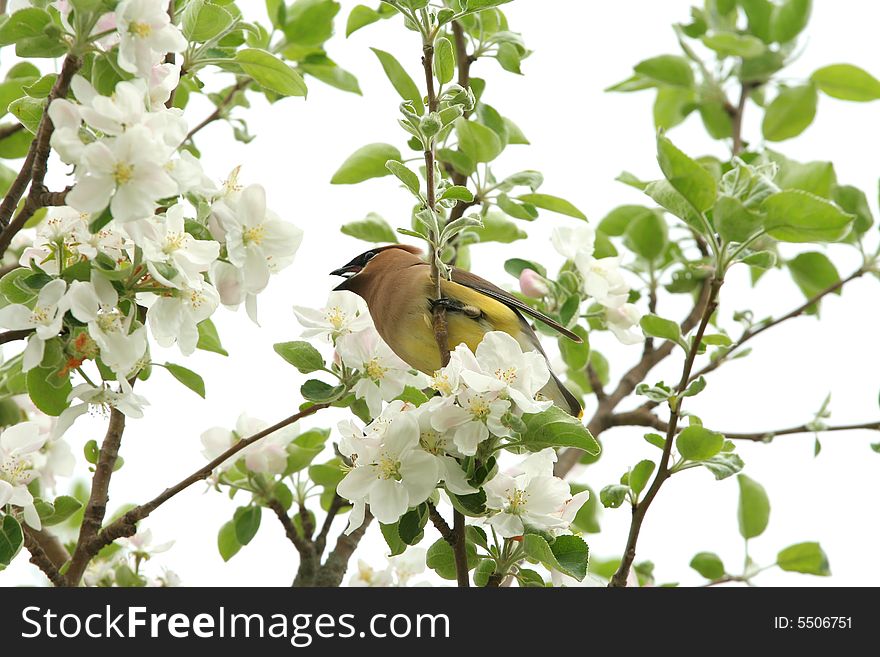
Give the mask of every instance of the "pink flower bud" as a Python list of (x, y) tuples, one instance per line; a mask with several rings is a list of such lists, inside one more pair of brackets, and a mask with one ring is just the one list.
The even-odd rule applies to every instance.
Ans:
[(529, 268), (525, 268), (521, 273), (519, 279), (520, 289), (523, 294), (532, 298), (541, 298), (545, 296), (549, 293), (549, 289), (543, 277), (535, 271)]

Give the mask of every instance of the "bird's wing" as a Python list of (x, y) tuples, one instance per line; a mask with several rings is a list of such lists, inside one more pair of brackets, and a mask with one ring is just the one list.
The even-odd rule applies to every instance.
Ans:
[(452, 274), (452, 280), (456, 283), (471, 288), (504, 304), (543, 322), (574, 342), (581, 343), (583, 339), (554, 320), (526, 304), (501, 288), (482, 278), (470, 272), (453, 267)]

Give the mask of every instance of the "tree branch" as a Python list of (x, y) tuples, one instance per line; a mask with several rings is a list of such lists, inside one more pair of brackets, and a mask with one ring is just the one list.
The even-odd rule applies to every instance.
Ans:
[(362, 525), (350, 534), (341, 534), (337, 540), (336, 545), (320, 568), (315, 579), (315, 586), (328, 587), (338, 587), (341, 583), (347, 569), (349, 561), (373, 519), (372, 515), (367, 512)]
[(716, 308), (719, 290), (723, 284), (720, 271), (710, 280), (708, 301), (703, 311), (699, 326), (687, 355), (680, 380), (676, 389), (676, 401), (670, 404), (671, 415), (667, 430), (663, 453), (654, 478), (644, 498), (632, 506), (633, 514), (625, 551), (621, 560), (621, 564), (609, 583), (609, 587), (625, 587), (629, 572), (636, 555), (636, 547), (641, 527), (648, 509), (665, 481), (672, 475), (668, 467), (677, 426), (681, 413), (683, 398), (681, 394), (687, 387), (698, 349), (710, 319)]
[(184, 141), (188, 141), (192, 140), (193, 136), (210, 124), (222, 118), (225, 111), (232, 103), (238, 93), (248, 87), (253, 80), (249, 78), (240, 78), (236, 83), (218, 104), (213, 112), (201, 122), (189, 131)]
[(19, 132), (24, 129), (24, 125), (20, 123), (14, 123), (10, 124), (0, 125), (0, 140), (5, 139)]
[[(209, 477), (216, 468), (248, 446), (277, 431), (317, 412), (328, 407), (328, 403), (321, 403), (309, 407), (247, 438), (242, 439), (216, 458), (176, 484), (166, 489), (150, 501), (132, 509), (108, 525), (83, 546), (82, 551), (91, 558), (101, 549), (117, 539), (134, 535), (137, 530), (136, 524), (147, 517), (157, 508), (190, 486)], [(78, 584), (79, 578), (75, 582), (71, 581), (71, 585)]]
[(52, 583), (55, 587), (62, 587), (66, 585), (66, 578), (60, 573), (59, 569), (66, 559), (61, 564), (57, 564), (55, 560), (51, 558), (43, 546), (46, 536), (24, 524), (24, 544), (31, 556), (29, 561), (40, 569)]
[[(34, 139), (31, 144), (21, 169), (9, 189), (0, 206), (0, 225), (3, 229), (0, 235), (0, 257), (5, 252), (14, 236), (40, 206), (39, 204), (46, 190), (44, 184), (50, 150), (50, 139), (55, 127), (44, 110)], [(56, 99), (66, 97), (72, 77), (83, 63), (79, 57), (70, 53), (65, 57), (60, 73), (47, 98), (46, 108)], [(30, 189), (28, 199), (15, 221), (10, 223), (13, 214), (29, 183)]]
[(66, 574), (69, 585), (77, 587), (89, 562), (94, 555), (90, 550), (90, 546), (100, 530), (106, 511), (106, 507), (109, 496), (109, 485), (118, 457), (118, 452), (125, 426), (125, 415), (113, 407), (110, 413), (110, 418), (106, 434), (102, 444), (92, 480), (90, 495), (86, 505), (78, 539), (71, 562)]

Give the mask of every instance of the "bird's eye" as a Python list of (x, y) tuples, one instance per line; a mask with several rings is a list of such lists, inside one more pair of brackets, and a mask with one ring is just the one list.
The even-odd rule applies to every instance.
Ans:
[(369, 251), (365, 253), (364, 253), (362, 257), (363, 263), (364, 265), (372, 259), (377, 253), (378, 252), (373, 251)]

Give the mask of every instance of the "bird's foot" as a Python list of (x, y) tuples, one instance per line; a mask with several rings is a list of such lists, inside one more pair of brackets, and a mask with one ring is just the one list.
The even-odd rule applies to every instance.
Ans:
[(441, 298), (437, 299), (430, 299), (429, 301), (432, 311), (437, 307), (441, 307), (450, 312), (456, 312), (461, 313), (470, 318), (475, 319), (479, 319), (482, 315), (482, 311), (476, 306), (465, 304), (457, 300), (449, 298)]

